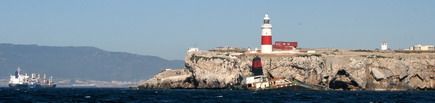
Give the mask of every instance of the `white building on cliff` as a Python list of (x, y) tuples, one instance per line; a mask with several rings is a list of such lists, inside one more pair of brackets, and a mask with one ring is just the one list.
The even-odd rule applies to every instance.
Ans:
[(387, 42), (382, 42), (381, 45), (381, 50), (388, 50), (388, 46)]

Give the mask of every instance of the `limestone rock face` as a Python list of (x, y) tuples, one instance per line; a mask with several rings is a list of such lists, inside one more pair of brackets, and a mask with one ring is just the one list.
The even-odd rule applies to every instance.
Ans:
[[(316, 85), (338, 90), (404, 90), (431, 89), (435, 89), (435, 54), (431, 53), (422, 54), (388, 53), (371, 53), (337, 52), (331, 52), (333, 53), (311, 54), (273, 55), (259, 55), (262, 59), (264, 73), (268, 73), (277, 78), (295, 79), (308, 84)], [(219, 52), (198, 51), (200, 52), (192, 52), (188, 53), (185, 59), (186, 64), (185, 68), (174, 70), (163, 71), (139, 86), (139, 88), (156, 89), (179, 88), (231, 88), (232, 86), (242, 84), (244, 78), (251, 75), (250, 69), (252, 64), (252, 59), (257, 55), (247, 54), (242, 54)]]
[(373, 68), (372, 67), (371, 72), (375, 78), (376, 80), (380, 80), (385, 79), (388, 77), (390, 77), (394, 74), (388, 69), (377, 68)]
[(190, 72), (186, 69), (179, 69), (175, 70), (165, 70), (159, 73), (155, 76), (149, 80), (145, 83), (139, 86), (139, 88), (150, 88), (161, 89), (180, 88), (195, 88), (194, 83), (194, 81), (192, 77), (192, 73)]

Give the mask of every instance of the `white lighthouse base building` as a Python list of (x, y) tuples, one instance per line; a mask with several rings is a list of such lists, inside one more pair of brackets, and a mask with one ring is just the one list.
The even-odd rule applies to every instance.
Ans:
[(262, 47), (261, 52), (262, 53), (272, 53), (272, 45), (261, 45), (261, 49)]

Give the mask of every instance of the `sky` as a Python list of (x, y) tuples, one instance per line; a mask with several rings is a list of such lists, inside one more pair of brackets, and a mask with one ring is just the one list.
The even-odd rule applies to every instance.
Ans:
[(260, 48), (261, 26), (264, 14), (268, 13), (271, 18), (273, 41), (292, 41), (299, 42), (299, 48), (325, 48), (348, 49), (373, 49), (380, 48), (380, 43), (386, 41), (390, 49), (404, 49), (417, 44), (435, 45), (435, 0), (296, 0), (160, 0), (0, 0), (0, 43), (25, 44), (33, 44), (49, 46), (91, 46), (103, 49), (108, 51), (127, 52), (136, 54), (158, 56), (170, 60), (183, 60), (188, 48), (197, 46), (202, 51), (224, 46), (235, 46), (245, 48)]

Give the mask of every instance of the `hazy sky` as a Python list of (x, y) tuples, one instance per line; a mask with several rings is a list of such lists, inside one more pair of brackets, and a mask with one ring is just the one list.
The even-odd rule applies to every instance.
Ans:
[(300, 0), (296, 1), (290, 0), (195, 0), (155, 0), (151, 1), (143, 0), (33, 0), (23, 1), (19, 0), (0, 0), (0, 43), (31, 44), (54, 46), (93, 46), (109, 51), (128, 52), (137, 54), (158, 56), (168, 59), (184, 59), (187, 48), (197, 45), (200, 49), (211, 49), (219, 46), (260, 47), (261, 28), (262, 20), (265, 13), (269, 13), (273, 27), (273, 41), (298, 41), (301, 48), (328, 48), (351, 49), (371, 49), (380, 48), (380, 42), (387, 41), (390, 49), (403, 49), (416, 44), (435, 44), (435, 0), (363, 0), (359, 1), (353, 0)]

